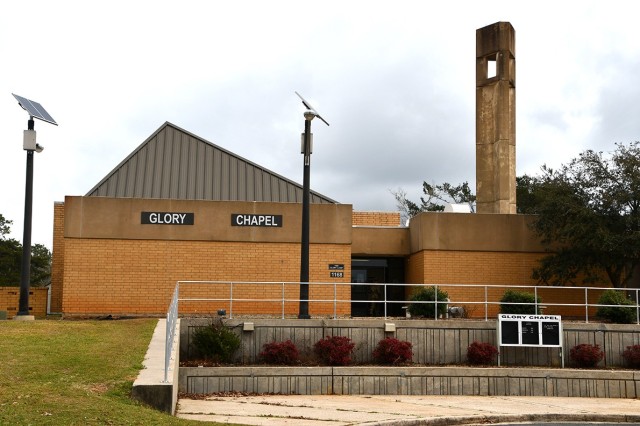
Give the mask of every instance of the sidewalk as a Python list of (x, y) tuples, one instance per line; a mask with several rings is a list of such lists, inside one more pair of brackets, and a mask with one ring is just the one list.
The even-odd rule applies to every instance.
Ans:
[(506, 422), (615, 422), (640, 424), (640, 400), (630, 399), (618, 399), (539, 397), (435, 396), (415, 396), (393, 395), (389, 396), (365, 395), (349, 396), (341, 395), (319, 396), (295, 395), (267, 395), (263, 396), (212, 396), (205, 400), (179, 399), (176, 415), (181, 418), (205, 421), (251, 425), (307, 425), (311, 426), (376, 425), (392, 426), (433, 425), (464, 425)]

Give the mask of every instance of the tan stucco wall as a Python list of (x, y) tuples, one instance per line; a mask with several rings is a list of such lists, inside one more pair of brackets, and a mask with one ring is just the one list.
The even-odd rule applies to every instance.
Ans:
[(351, 250), (353, 256), (401, 256), (410, 254), (410, 237), (409, 228), (354, 227), (352, 231), (352, 243)]
[[(65, 197), (65, 238), (107, 238), (182, 240), (299, 242), (301, 231), (301, 205), (294, 203), (273, 203), (212, 201), (137, 199), (94, 197)], [(312, 204), (310, 212), (311, 219), (310, 236), (311, 243), (351, 244), (351, 205), (333, 204)], [(140, 225), (142, 211), (175, 212), (194, 212), (195, 220), (194, 225), (173, 226), (165, 225)], [(283, 224), (282, 228), (270, 227), (243, 227), (231, 226), (231, 217), (232, 213), (279, 215), (283, 215)]]
[(354, 226), (352, 232), (352, 254), (357, 255), (407, 255), (425, 250), (444, 251), (477, 251), (542, 253), (544, 250), (535, 235), (529, 228), (533, 215), (492, 214), (471, 214), (436, 212), (424, 212), (411, 219), (409, 227), (366, 227)]
[(529, 215), (495, 214), (472, 214), (433, 212), (426, 212), (418, 215), (410, 220), (411, 252), (415, 253), (424, 250), (436, 250), (518, 252), (541, 253), (545, 250), (529, 227), (534, 216)]

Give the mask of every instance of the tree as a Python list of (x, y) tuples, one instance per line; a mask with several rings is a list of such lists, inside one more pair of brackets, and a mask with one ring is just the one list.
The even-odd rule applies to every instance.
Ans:
[(0, 216), (0, 239), (4, 240), (6, 235), (10, 233), (10, 226), (12, 223), (12, 221), (5, 219), (3, 215), (1, 213)]
[[(21, 273), (22, 245), (19, 241), (6, 237), (10, 232), (12, 221), (6, 219), (0, 213), (0, 286), (16, 286), (20, 285)], [(30, 285), (36, 287), (47, 286), (50, 282), (51, 260), (51, 253), (44, 245), (36, 244), (32, 246)]]
[(613, 287), (622, 288), (627, 286), (633, 274), (634, 269), (640, 265), (640, 143), (636, 142), (629, 145), (617, 144), (615, 150), (608, 154), (587, 150), (569, 163), (556, 170), (543, 166), (541, 175), (528, 180), (530, 201), (526, 210), (537, 215), (533, 223), (533, 228), (550, 253), (542, 259), (540, 267), (534, 271), (534, 277), (542, 283), (556, 285), (575, 285), (578, 277), (587, 283), (594, 282), (606, 275)]
[(21, 260), (21, 255), (22, 247), (18, 241), (7, 237), (10, 232), (12, 221), (6, 219), (0, 213), (0, 286), (17, 286), (20, 282)]
[(31, 249), (32, 254), (31, 258), (30, 285), (34, 287), (44, 287), (50, 284), (51, 280), (51, 260), (52, 256), (50, 250), (45, 246), (41, 244), (34, 244)]
[(536, 181), (536, 178), (525, 174), (516, 178), (516, 191), (517, 209), (517, 213), (522, 214), (536, 214), (536, 205), (535, 196), (533, 192)]
[(454, 186), (446, 182), (440, 185), (428, 184), (425, 180), (423, 183), (423, 192), (425, 196), (420, 198), (421, 203), (418, 204), (406, 198), (406, 192), (400, 188), (396, 191), (391, 191), (397, 201), (397, 206), (404, 218), (410, 218), (421, 212), (428, 211), (443, 211), (446, 203), (463, 204), (468, 204), (472, 212), (475, 212), (475, 205), (476, 197), (466, 181), (459, 185)]
[(403, 221), (411, 218), (421, 212), (420, 206), (410, 200), (406, 198), (406, 192), (401, 187), (396, 191), (389, 190), (396, 200), (396, 205), (401, 214)]

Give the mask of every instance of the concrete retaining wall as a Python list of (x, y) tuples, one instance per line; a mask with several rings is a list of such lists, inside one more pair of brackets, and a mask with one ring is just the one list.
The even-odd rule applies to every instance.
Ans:
[[(167, 381), (164, 381), (166, 326), (166, 319), (160, 319), (157, 324), (143, 362), (143, 367), (140, 371), (133, 385), (131, 394), (133, 398), (143, 402), (159, 410), (174, 414), (177, 402), (178, 382), (180, 371), (177, 351), (179, 335), (175, 337), (168, 374)], [(180, 318), (176, 326), (180, 330)]]
[[(371, 362), (371, 353), (379, 341), (386, 337), (393, 337), (413, 343), (413, 363), (435, 365), (462, 364), (466, 362), (466, 349), (474, 341), (497, 344), (496, 321), (462, 320), (386, 320), (380, 319), (336, 320), (228, 319), (223, 322), (241, 337), (242, 345), (237, 355), (237, 361), (246, 364), (256, 364), (263, 345), (270, 342), (292, 340), (306, 357), (311, 357), (312, 345), (325, 336), (338, 335), (350, 337), (356, 344), (353, 360), (356, 365)], [(563, 322), (563, 332), (565, 365), (569, 366), (568, 355), (570, 348), (580, 343), (598, 344), (605, 353), (605, 358), (600, 367), (620, 367), (624, 365), (622, 353), (627, 346), (640, 344), (640, 328), (636, 325)], [(502, 366), (545, 366), (560, 367), (562, 363), (559, 348), (500, 347)], [(182, 360), (188, 359), (192, 352), (190, 345), (193, 332), (199, 327), (211, 324), (212, 318), (184, 318), (182, 322), (180, 356)], [(385, 332), (385, 324), (393, 324), (396, 332)], [(243, 331), (245, 323), (253, 323), (253, 331)]]
[(389, 395), (470, 395), (493, 396), (545, 396), (613, 398), (637, 398), (640, 390), (640, 372), (628, 371), (557, 369), (489, 368), (442, 367), (241, 367), (189, 368), (182, 367), (179, 382), (179, 391), (199, 394), (234, 391), (239, 392), (317, 395), (340, 394)]

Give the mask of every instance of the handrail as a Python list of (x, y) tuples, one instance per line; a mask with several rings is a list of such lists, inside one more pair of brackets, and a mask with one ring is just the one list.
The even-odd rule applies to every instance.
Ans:
[[(619, 305), (603, 305), (595, 303), (589, 303), (589, 292), (609, 290), (635, 292), (636, 303), (625, 306), (635, 308), (637, 313), (637, 321), (640, 325), (640, 289), (622, 289), (598, 287), (563, 287), (519, 285), (456, 284), (423, 284), (401, 283), (355, 283), (333, 282), (310, 282), (309, 286), (333, 286), (333, 298), (315, 298), (309, 297), (306, 301), (313, 303), (333, 304), (333, 317), (337, 318), (338, 307), (343, 304), (360, 303), (373, 303), (382, 304), (384, 308), (384, 318), (388, 317), (387, 306), (391, 304), (434, 304), (434, 316), (437, 321), (438, 305), (444, 304), (451, 305), (484, 305), (484, 320), (488, 320), (489, 307), (502, 304), (499, 300), (493, 301), (489, 299), (489, 290), (496, 289), (512, 289), (529, 290), (533, 292), (535, 297), (533, 303), (508, 302), (509, 305), (533, 305), (537, 312), (541, 305), (545, 307), (557, 306), (562, 307), (585, 307), (584, 321), (589, 323), (589, 308), (600, 307), (619, 307)], [(212, 281), (178, 281), (176, 288), (177, 293), (179, 285), (183, 286), (183, 295), (173, 295), (179, 300), (185, 302), (207, 301), (214, 302), (227, 302), (229, 307), (229, 318), (233, 318), (234, 312), (234, 302), (278, 303), (281, 318), (285, 318), (285, 304), (290, 303), (299, 303), (301, 299), (293, 297), (287, 298), (285, 288), (289, 286), (299, 286), (299, 282), (286, 282)], [(484, 301), (482, 297), (472, 300), (434, 301), (390, 300), (388, 296), (388, 288), (393, 286), (422, 288), (431, 286), (435, 288), (437, 294), (438, 289), (459, 288), (476, 288), (484, 290)], [(382, 286), (381, 300), (340, 298), (337, 290), (339, 286)], [(552, 301), (538, 302), (538, 295), (540, 290), (551, 291), (573, 290), (577, 293), (584, 291), (584, 300), (580, 302), (567, 302), (561, 303)], [(205, 296), (190, 297), (184, 294), (190, 286), (195, 285), (222, 285), (229, 286), (228, 296), (209, 297)], [(234, 297), (234, 294), (242, 294), (239, 290), (243, 285), (281, 286), (280, 296), (273, 297), (274, 293), (264, 297), (259, 297), (262, 293), (257, 291), (249, 297)], [(272, 314), (278, 315), (277, 309)]]
[[(637, 323), (640, 324), (640, 289), (623, 289), (596, 287), (564, 287), (513, 285), (459, 284), (421, 284), (399, 283), (355, 283), (333, 282), (310, 282), (309, 286), (324, 285), (329, 285), (333, 287), (333, 298), (329, 299), (311, 298), (304, 300), (310, 303), (333, 303), (333, 317), (337, 319), (337, 312), (339, 304), (350, 303), (384, 303), (384, 319), (388, 316), (387, 304), (423, 304), (434, 303), (434, 314), (437, 321), (438, 304), (477, 305), (484, 305), (484, 321), (488, 321), (489, 306), (501, 305), (502, 302), (489, 300), (489, 289), (533, 289), (535, 298), (534, 303), (508, 302), (509, 305), (534, 305), (536, 313), (540, 307), (538, 296), (538, 289), (553, 290), (573, 290), (577, 292), (584, 289), (584, 303), (569, 303), (543, 302), (543, 306), (579, 307), (585, 306), (585, 322), (589, 323), (589, 308), (598, 307), (618, 307), (622, 305), (609, 305), (593, 303), (589, 303), (589, 291), (600, 291), (609, 290), (635, 292), (635, 304), (623, 306), (628, 308), (635, 307)], [(175, 340), (179, 301), (188, 302), (198, 301), (221, 302), (229, 303), (229, 318), (233, 318), (233, 302), (241, 302), (278, 303), (281, 308), (281, 318), (285, 318), (285, 303), (298, 303), (302, 300), (295, 298), (286, 298), (286, 286), (299, 286), (300, 282), (281, 282), (201, 281), (177, 281), (167, 313), (165, 349), (165, 360), (164, 383), (168, 381), (172, 351)], [(435, 287), (436, 296), (439, 289), (463, 287), (468, 288), (480, 288), (484, 290), (484, 300), (428, 301), (388, 300), (387, 288), (392, 286), (413, 287)], [(338, 299), (338, 286), (383, 286), (383, 295), (381, 300)], [(281, 298), (242, 298), (234, 297), (234, 288), (243, 285), (274, 285), (281, 286)], [(190, 286), (198, 284), (229, 286), (229, 297), (184, 297), (184, 294)], [(257, 297), (261, 292), (255, 292)], [(183, 296), (179, 295), (183, 290)]]
[(166, 321), (165, 348), (164, 378), (163, 383), (168, 383), (168, 373), (170, 368), (171, 356), (174, 344), (176, 329), (178, 314), (179, 291), (180, 283), (177, 283), (174, 290), (172, 299), (167, 312)]

